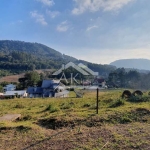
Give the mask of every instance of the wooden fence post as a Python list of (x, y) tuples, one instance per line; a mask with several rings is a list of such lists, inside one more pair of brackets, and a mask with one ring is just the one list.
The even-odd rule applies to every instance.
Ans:
[(97, 96), (96, 101), (97, 99), (96, 106), (96, 114), (98, 114), (98, 107), (99, 109), (98, 104), (98, 99), (99, 93), (99, 89), (97, 87)]

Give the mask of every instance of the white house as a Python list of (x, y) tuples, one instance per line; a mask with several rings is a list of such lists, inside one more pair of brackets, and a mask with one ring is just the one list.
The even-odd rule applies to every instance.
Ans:
[(16, 89), (16, 85), (10, 84), (9, 84), (4, 87), (3, 88), (4, 92), (9, 91), (14, 91)]
[(9, 96), (16, 96), (23, 97), (27, 97), (27, 93), (26, 90), (22, 90), (20, 91), (6, 91), (4, 95), (2, 95), (6, 97)]

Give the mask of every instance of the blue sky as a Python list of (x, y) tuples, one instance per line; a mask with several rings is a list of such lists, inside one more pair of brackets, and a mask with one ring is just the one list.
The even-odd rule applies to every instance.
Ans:
[(17, 40), (29, 42), (36, 42), (44, 44), (62, 53), (81, 59), (96, 63), (104, 64), (108, 64), (113, 61), (118, 59), (137, 58), (145, 58), (150, 59), (150, 0), (1, 0), (0, 9), (0, 40)]

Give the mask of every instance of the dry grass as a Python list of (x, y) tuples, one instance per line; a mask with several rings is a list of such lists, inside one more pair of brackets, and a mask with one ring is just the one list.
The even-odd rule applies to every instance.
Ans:
[(14, 82), (18, 83), (18, 79), (22, 77), (24, 77), (24, 72), (23, 74), (15, 75), (6, 76), (1, 78), (0, 81), (1, 82), (10, 82), (8, 83)]
[[(0, 101), (0, 116), (10, 113), (18, 113), (22, 115), (21, 119), (17, 121), (13, 122), (0, 122), (0, 149), (4, 150), (25, 149), (33, 149), (37, 150), (44, 149), (54, 149), (59, 150), (64, 149), (83, 150), (89, 150), (93, 149), (98, 150), (102, 149), (106, 150), (123, 149), (141, 149), (148, 150), (150, 147), (149, 141), (150, 133), (150, 101), (142, 102), (131, 102), (120, 98), (122, 90), (112, 90), (110, 91), (101, 91), (99, 94), (99, 114), (97, 115), (95, 110), (96, 104), (96, 92), (85, 92), (84, 98), (75, 98), (74, 93), (71, 93), (70, 98), (63, 98), (57, 99), (53, 98), (37, 99), (25, 99), (3, 100)], [(143, 96), (146, 97), (147, 93)]]
[[(7, 76), (0, 78), (0, 82), (10, 82), (8, 83), (14, 82), (18, 83), (18, 79), (21, 78), (23, 78), (25, 74), (26, 73), (20, 73), (22, 74), (14, 75)], [(42, 69), (40, 70), (34, 70), (37, 72), (40, 74), (41, 73), (46, 74), (50, 74), (55, 70), (53, 69)]]

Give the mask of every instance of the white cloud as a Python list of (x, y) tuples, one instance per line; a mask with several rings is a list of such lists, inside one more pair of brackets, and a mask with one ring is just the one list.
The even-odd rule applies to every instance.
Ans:
[(54, 18), (60, 14), (60, 12), (58, 11), (54, 11), (46, 10), (46, 13), (52, 18)]
[(36, 0), (42, 3), (47, 6), (51, 6), (55, 4), (53, 0)]
[(98, 26), (94, 25), (95, 26), (91, 26), (86, 29), (86, 31), (89, 31), (95, 28), (98, 28)]
[(45, 25), (49, 25), (48, 24), (45, 20), (44, 16), (40, 14), (37, 13), (37, 11), (32, 11), (34, 12), (30, 12), (31, 16), (37, 20), (35, 21), (45, 26)]
[(106, 11), (112, 11), (120, 9), (125, 5), (126, 5), (131, 2), (135, 0), (73, 0), (76, 4), (77, 8), (76, 6), (72, 11), (73, 14), (78, 15), (84, 13), (86, 11), (94, 12), (97, 11), (101, 10)]
[(57, 28), (57, 31), (61, 32), (65, 32), (69, 29), (69, 25), (68, 21), (65, 21), (61, 23), (57, 26), (56, 30)]

